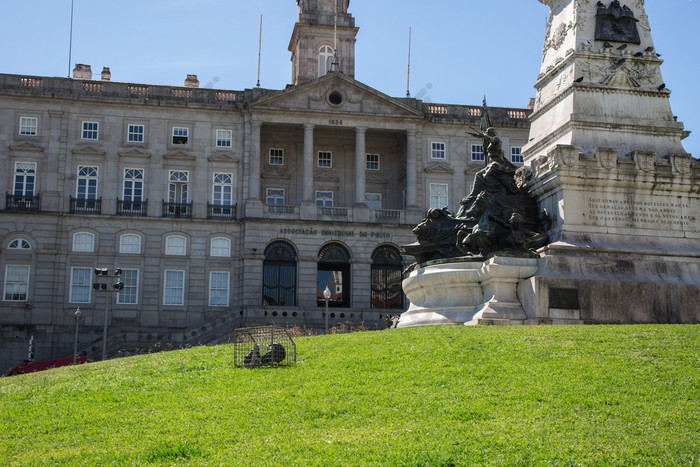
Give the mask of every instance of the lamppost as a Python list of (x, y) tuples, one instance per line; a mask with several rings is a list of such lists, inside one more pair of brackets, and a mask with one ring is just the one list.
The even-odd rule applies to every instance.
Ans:
[(325, 301), (325, 333), (328, 334), (328, 327), (329, 315), (328, 306), (329, 300), (331, 297), (331, 292), (328, 286), (328, 284), (323, 292), (323, 296)]
[(75, 320), (75, 337), (74, 344), (73, 361), (73, 365), (76, 365), (78, 347), (79, 325), (79, 323), (82, 318), (82, 313), (78, 307), (74, 313), (73, 316)]
[[(102, 360), (106, 359), (107, 336), (110, 300), (109, 293), (119, 293), (124, 287), (122, 280), (118, 280), (115, 284), (114, 282), (112, 289), (108, 288), (106, 283), (94, 282), (93, 287), (96, 291), (105, 292), (106, 294), (105, 314), (103, 332)], [(108, 268), (95, 268), (94, 270), (95, 276), (99, 278), (110, 279), (119, 278), (122, 274), (122, 269), (118, 268), (115, 269), (113, 274), (109, 274)]]

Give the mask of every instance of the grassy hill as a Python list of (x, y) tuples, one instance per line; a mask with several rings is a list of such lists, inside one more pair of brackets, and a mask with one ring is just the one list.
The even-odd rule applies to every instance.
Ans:
[(437, 466), (486, 464), (521, 465), (700, 465), (700, 326), (653, 326), (503, 327), (438, 327), (297, 338), (298, 365), (286, 368), (245, 370), (233, 367), (233, 346), (204, 347), (135, 357), (0, 379), (0, 465), (414, 465)]

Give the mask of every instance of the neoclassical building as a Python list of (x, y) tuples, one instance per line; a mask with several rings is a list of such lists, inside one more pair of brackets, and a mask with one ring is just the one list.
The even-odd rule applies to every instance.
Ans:
[[(467, 133), (481, 122), (481, 106), (426, 103), (414, 98), (393, 98), (354, 79), (355, 22), (344, 0), (335, 7), (333, 0), (299, 0), (299, 17), (291, 35), (292, 81), (285, 89), (216, 90), (199, 88), (194, 74), (180, 87), (111, 81), (108, 68), (95, 80), (89, 66), (77, 65), (72, 79), (0, 74), (0, 191), (7, 194), (0, 202), (0, 371), (22, 362), (33, 337), (34, 357), (39, 360), (71, 355), (75, 330), (74, 311), (81, 308), (80, 349), (100, 348), (107, 306), (108, 353), (166, 342), (175, 345), (223, 342), (235, 326), (265, 323), (306, 326), (323, 325), (324, 288), (330, 288), (331, 323), (347, 321), (379, 326), (381, 314), (405, 309), (401, 288), (402, 270), (412, 259), (402, 257), (398, 246), (415, 241), (411, 230), (430, 207), (456, 209), (461, 198), (469, 192), (475, 172), (484, 166), (483, 142)], [(520, 150), (527, 142), (529, 109), (491, 108), (490, 115), (513, 162), (522, 163)], [(110, 276), (95, 276), (94, 268), (108, 268)], [(118, 267), (122, 275), (111, 277)]]

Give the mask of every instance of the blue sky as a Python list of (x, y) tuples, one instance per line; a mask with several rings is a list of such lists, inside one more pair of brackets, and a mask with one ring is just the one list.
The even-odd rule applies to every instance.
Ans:
[[(479, 105), (484, 94), (492, 106), (524, 107), (535, 92), (533, 85), (539, 70), (548, 8), (535, 0), (373, 0), (351, 0), (350, 9), (360, 29), (356, 47), (356, 79), (391, 96), (402, 97), (406, 94), (408, 31), (412, 27), (411, 95), (432, 102)], [(76, 62), (90, 64), (97, 75), (105, 65), (111, 68), (112, 80), (182, 86), (187, 73), (197, 74), (202, 86), (236, 90), (254, 87), (257, 79), (259, 16), (263, 15), (261, 86), (278, 90), (290, 82), (291, 68), (287, 46), (297, 15), (296, 0), (74, 0), (75, 6), (71, 69)], [(663, 55), (662, 73), (668, 88), (672, 90), (671, 105), (675, 115), (694, 133), (684, 141), (685, 150), (700, 157), (700, 116), (697, 84), (700, 80), (700, 0), (646, 0), (656, 50)], [(60, 76), (69, 75), (70, 0), (4, 1), (0, 39), (2, 45), (2, 73)]]

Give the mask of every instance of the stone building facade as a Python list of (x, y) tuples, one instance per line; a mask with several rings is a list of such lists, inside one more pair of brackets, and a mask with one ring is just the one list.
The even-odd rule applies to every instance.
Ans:
[[(108, 69), (95, 81), (88, 66), (77, 67), (74, 79), (0, 74), (0, 191), (7, 194), (0, 202), (0, 366), (3, 370), (27, 359), (27, 345), (33, 335), (34, 357), (39, 360), (71, 355), (75, 330), (74, 312), (79, 306), (84, 318), (80, 325), (80, 349), (100, 349), (108, 305), (108, 353), (166, 343), (177, 345), (221, 342), (235, 326), (274, 322), (282, 325), (321, 326), (324, 287), (332, 289), (330, 323), (348, 321), (382, 327), (381, 314), (404, 309), (400, 272), (410, 259), (400, 256), (399, 245), (415, 241), (411, 229), (430, 207), (458, 209), (459, 200), (469, 192), (475, 172), (484, 166), (483, 142), (468, 135), (469, 126), (479, 126), (482, 107), (426, 103), (413, 98), (393, 98), (354, 79), (354, 41), (357, 30), (345, 0), (336, 15), (331, 0), (299, 1), (300, 13), (290, 44), (293, 61), (292, 85), (283, 90), (249, 89), (239, 91), (198, 88), (196, 77), (190, 76), (183, 87), (113, 82)], [(513, 162), (522, 162), (520, 148), (528, 142), (528, 109), (493, 108), (489, 113)], [(105, 279), (94, 276), (93, 268), (121, 269), (121, 276)], [(107, 292), (92, 287), (99, 282), (107, 284)], [(118, 280), (125, 286), (119, 292), (111, 288)]]

